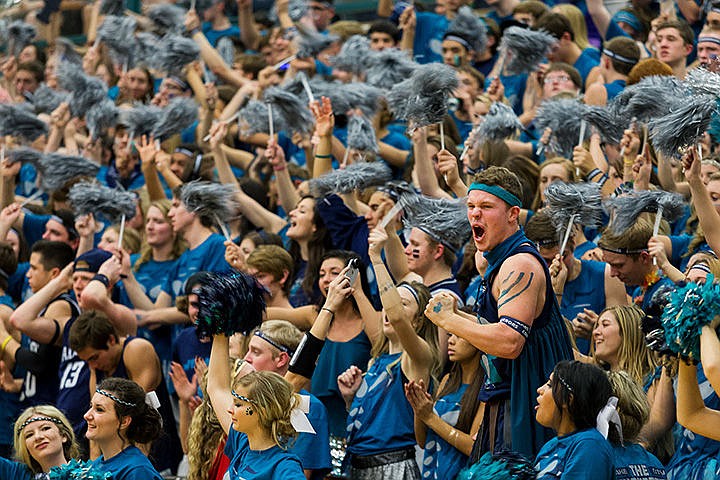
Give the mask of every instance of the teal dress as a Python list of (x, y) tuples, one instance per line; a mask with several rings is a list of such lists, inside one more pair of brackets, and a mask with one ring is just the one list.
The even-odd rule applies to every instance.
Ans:
[(535, 319), (526, 339), (522, 352), (516, 359), (507, 359), (486, 355), (481, 363), (486, 372), (486, 379), (479, 398), (486, 403), (485, 416), (471, 455), (471, 462), (475, 462), (487, 451), (511, 450), (533, 458), (543, 445), (555, 435), (553, 431), (538, 424), (534, 417), (534, 408), (536, 404), (537, 388), (546, 382), (557, 363), (562, 360), (572, 360), (573, 356), (570, 339), (553, 292), (549, 272), (543, 259), (531, 241), (519, 230), (486, 254), (488, 267), (479, 288), (475, 312), (490, 323), (499, 323), (497, 302), (492, 295), (492, 284), (503, 262), (512, 256), (523, 253), (529, 254), (536, 258), (545, 272), (546, 292), (544, 306), (540, 315)]

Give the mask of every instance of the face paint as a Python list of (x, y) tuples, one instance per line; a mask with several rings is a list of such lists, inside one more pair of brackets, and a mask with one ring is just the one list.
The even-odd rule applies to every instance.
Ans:
[(415, 258), (419, 258), (420, 256), (420, 254), (419, 249), (413, 249), (412, 252), (412, 257)]
[(461, 64), (460, 56), (457, 54), (456, 53), (453, 57), (453, 62), (454, 66), (460, 66)]

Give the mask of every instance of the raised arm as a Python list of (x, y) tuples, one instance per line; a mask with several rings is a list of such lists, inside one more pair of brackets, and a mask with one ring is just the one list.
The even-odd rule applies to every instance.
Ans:
[(229, 434), (232, 423), (232, 416), (230, 412), (233, 408), (234, 403), (231, 391), (230, 379), (229, 352), (229, 338), (223, 334), (218, 334), (213, 337), (213, 341), (207, 375), (207, 392), (210, 398), (211, 403), (219, 423), (226, 435)]
[(251, 50), (257, 50), (260, 39), (260, 35), (256, 27), (255, 20), (253, 13), (253, 4), (252, 0), (237, 0), (238, 12), (238, 25), (240, 29), (240, 38), (246, 49)]
[(406, 373), (409, 379), (417, 381), (423, 379), (427, 380), (429, 369), (433, 362), (433, 355), (429, 346), (425, 340), (419, 337), (412, 324), (412, 320), (415, 316), (412, 311), (413, 301), (402, 298), (381, 258), (382, 249), (388, 239), (386, 232), (379, 227), (370, 232), (368, 253), (373, 264), (382, 304), (388, 320), (397, 334), (409, 361), (402, 367), (408, 367)]
[(605, 6), (603, 0), (586, 0), (587, 8), (592, 20), (601, 36), (605, 41), (608, 28), (612, 20), (612, 17), (609, 11)]
[(464, 339), (487, 354), (502, 358), (513, 359), (519, 355), (524, 347), (526, 337), (523, 330), (530, 331), (533, 321), (544, 307), (545, 289), (545, 277), (544, 272), (538, 262), (528, 254), (518, 254), (507, 259), (500, 268), (493, 286), (493, 296), (497, 299), (499, 323), (480, 324), (456, 313), (455, 297), (447, 293), (441, 293), (432, 298), (425, 312), (427, 317), (439, 327)]
[(300, 195), (298, 194), (287, 169), (287, 164), (284, 150), (279, 146), (274, 138), (270, 138), (265, 153), (269, 160), (275, 174), (278, 194), (278, 201), (285, 211), (289, 211), (293, 209), (296, 204), (300, 201)]
[[(93, 309), (101, 311), (107, 316), (119, 336), (135, 335), (137, 331), (137, 321), (135, 316), (131, 310), (124, 305), (113, 302), (109, 296), (108, 287), (101, 281), (94, 277), (83, 290), (80, 296), (80, 302), (84, 309)], [(98, 276), (104, 276), (110, 280), (110, 284), (114, 285), (119, 279), (120, 272), (122, 267), (120, 259), (115, 255), (104, 262), (100, 267), (98, 271)]]
[(11, 325), (24, 333), (39, 343), (50, 344), (54, 338), (55, 345), (60, 345), (62, 339), (56, 336), (56, 321), (61, 330), (69, 319), (72, 313), (67, 302), (56, 302), (45, 312), (44, 316), (40, 317), (40, 312), (55, 298), (62, 293), (68, 291), (72, 285), (73, 262), (63, 269), (61, 273), (51, 280), (46, 285), (20, 305), (13, 313), (10, 318)]
[(709, 246), (715, 251), (720, 251), (720, 217), (700, 176), (701, 162), (696, 156), (694, 147), (683, 160), (683, 165), (692, 196), (692, 201), (695, 207), (698, 217), (700, 225), (705, 235), (705, 238)]
[(330, 99), (326, 97), (322, 97), (321, 102), (314, 102), (309, 106), (316, 120), (315, 135), (319, 138), (319, 142), (316, 147), (313, 166), (312, 177), (316, 178), (332, 170), (332, 134), (334, 126), (334, 117), (331, 104)]
[(688, 364), (681, 360), (679, 366), (677, 393), (677, 420), (681, 425), (695, 433), (716, 440), (720, 440), (720, 411), (714, 410), (706, 407), (701, 394), (697, 379), (696, 367)]
[(449, 194), (441, 189), (430, 157), (438, 152), (434, 146), (430, 146), (427, 142), (427, 127), (417, 128), (413, 136), (414, 166), (414, 173), (421, 191), (424, 195), (435, 198), (450, 198)]

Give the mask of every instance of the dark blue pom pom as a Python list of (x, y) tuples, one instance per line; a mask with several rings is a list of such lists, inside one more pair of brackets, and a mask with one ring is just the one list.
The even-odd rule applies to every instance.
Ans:
[(231, 335), (238, 332), (246, 334), (253, 330), (262, 323), (263, 315), (266, 307), (264, 297), (265, 290), (254, 277), (241, 272), (234, 273), (211, 273), (207, 281), (201, 286), (199, 296), (199, 309), (197, 325), (199, 336), (209, 336), (220, 334)]

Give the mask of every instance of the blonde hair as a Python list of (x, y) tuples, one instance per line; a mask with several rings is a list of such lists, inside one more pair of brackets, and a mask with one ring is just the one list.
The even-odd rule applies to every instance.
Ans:
[[(122, 241), (122, 248), (132, 254), (139, 253), (142, 242), (142, 238), (140, 234), (137, 230), (126, 225), (124, 229)], [(121, 224), (113, 224), (106, 229), (116, 232), (119, 236)]]
[(618, 398), (617, 410), (621, 420), (623, 439), (623, 443), (628, 444), (636, 442), (643, 426), (647, 423), (650, 415), (650, 406), (645, 393), (639, 384), (625, 371), (608, 372), (608, 375), (614, 395)]
[(274, 342), (289, 349), (291, 351), (290, 355), (296, 350), (303, 337), (302, 332), (294, 325), (288, 321), (284, 320), (269, 320), (262, 323), (258, 329), (263, 335), (268, 337)]
[(290, 421), (291, 411), (299, 405), (300, 397), (293, 390), (292, 385), (277, 373), (266, 371), (254, 371), (238, 379), (233, 388), (241, 387), (246, 389), (246, 395), (250, 400), (259, 417), (259, 424), (280, 448), (286, 449), (297, 434)]
[(29, 419), (33, 417), (48, 417), (54, 419), (52, 422), (66, 439), (63, 443), (63, 453), (66, 460), (79, 457), (79, 452), (72, 427), (69, 421), (63, 413), (55, 407), (50, 405), (38, 405), (24, 410), (17, 419), (14, 426), (14, 447), (16, 458), (19, 462), (26, 464), (34, 474), (43, 473), (43, 470), (39, 463), (31, 456), (27, 449), (26, 442), (22, 437), (22, 433), (24, 428), (23, 424)]
[(225, 436), (224, 432), (216, 416), (209, 396), (206, 391), (207, 383), (207, 370), (200, 380), (200, 386), (203, 396), (203, 401), (193, 412), (188, 432), (188, 462), (189, 466), (187, 480), (210, 480), (209, 473), (218, 452), (218, 447)]
[[(147, 218), (147, 213), (151, 207), (155, 207), (160, 211), (167, 222), (171, 222), (168, 215), (172, 204), (169, 199), (160, 199), (152, 202), (147, 208), (145, 215)], [(141, 265), (151, 260), (152, 260), (152, 247), (144, 240), (140, 251), (140, 255), (133, 268), (136, 272)], [(171, 253), (171, 259), (174, 260), (178, 258), (186, 249), (188, 247), (180, 235), (174, 235), (173, 246)]]
[(585, 17), (580, 9), (571, 4), (560, 4), (553, 7), (552, 11), (560, 14), (567, 18), (571, 25), (574, 36), (574, 41), (582, 51), (590, 46)]
[[(645, 313), (636, 306), (619, 305), (604, 309), (600, 314), (611, 313), (618, 324), (621, 341), (617, 355), (619, 369), (627, 372), (636, 382), (643, 384), (646, 378), (655, 368), (657, 364), (652, 352), (647, 348), (644, 335), (641, 329), (641, 323)], [(598, 359), (595, 355), (594, 343), (591, 341), (591, 353), (597, 364), (606, 366), (604, 362)]]
[(575, 174), (575, 168), (572, 162), (562, 157), (553, 157), (546, 160), (539, 166), (538, 179), (538, 186), (532, 206), (532, 211), (537, 211), (542, 208), (541, 191), (541, 184), (540, 179), (543, 169), (547, 166), (557, 164), (562, 166), (565, 170), (567, 174), (568, 182), (573, 183), (577, 183), (577, 178)]

